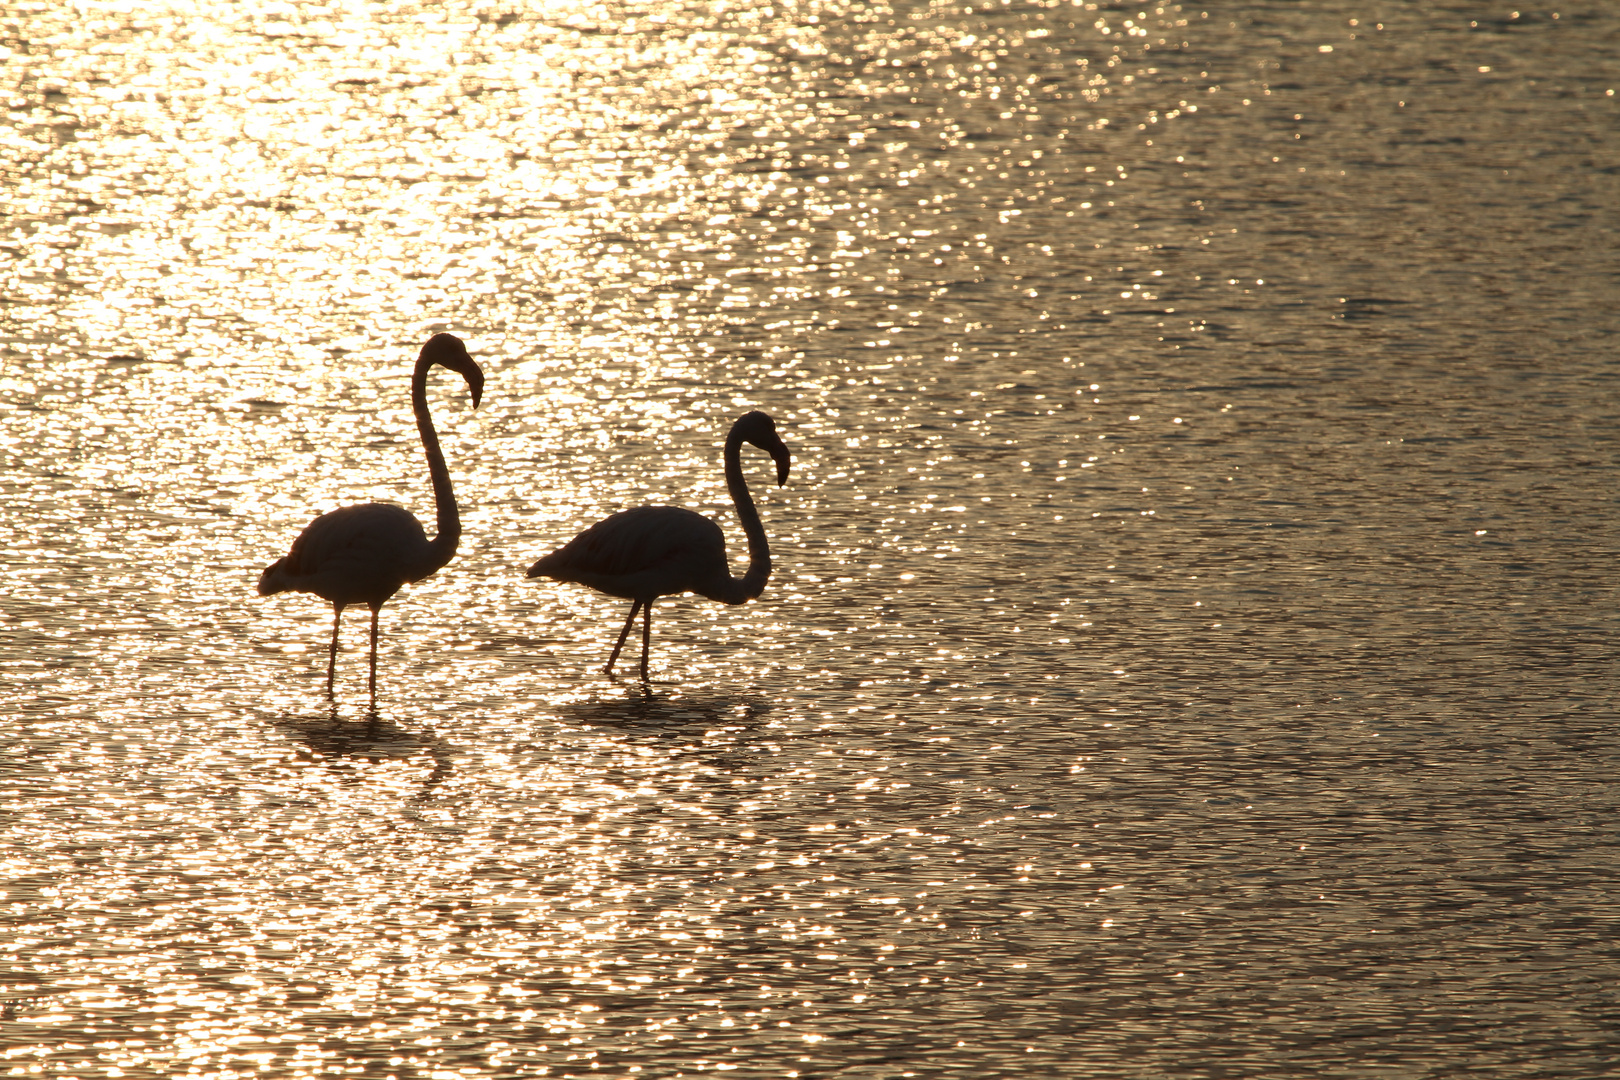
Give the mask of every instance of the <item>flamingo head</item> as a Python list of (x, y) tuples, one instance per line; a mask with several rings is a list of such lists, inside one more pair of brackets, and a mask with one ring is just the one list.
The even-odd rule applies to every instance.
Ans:
[(475, 410), (480, 403), (484, 379), (483, 372), (468, 353), (462, 340), (450, 333), (439, 333), (432, 336), (423, 347), (421, 356), (432, 364), (438, 364), (462, 375), (467, 382)]
[(791, 461), (790, 453), (778, 434), (773, 418), (761, 411), (754, 410), (739, 418), (734, 427), (745, 441), (769, 453), (776, 463), (778, 484), (783, 485), (788, 477)]

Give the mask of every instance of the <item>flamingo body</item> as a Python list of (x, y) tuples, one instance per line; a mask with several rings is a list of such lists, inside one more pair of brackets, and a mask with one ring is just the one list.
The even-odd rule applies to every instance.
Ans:
[(729, 430), (723, 455), (727, 485), (748, 541), (750, 561), (743, 578), (731, 576), (723, 533), (715, 522), (687, 509), (664, 506), (642, 507), (619, 512), (589, 527), (561, 548), (533, 563), (526, 575), (582, 584), (608, 595), (633, 600), (632, 608), (604, 671), (610, 674), (638, 610), (644, 612), (640, 671), (644, 680), (648, 673), (651, 607), (658, 597), (691, 592), (733, 606), (759, 597), (771, 573), (770, 551), (760, 517), (742, 475), (739, 448), (745, 441), (770, 453), (777, 466), (777, 484), (786, 483), (791, 459), (769, 415), (755, 410), (739, 418)]
[(714, 521), (687, 509), (667, 506), (646, 506), (619, 512), (591, 526), (557, 551), (537, 561), (527, 575), (583, 584), (604, 594), (647, 603), (661, 596), (693, 592), (722, 602), (741, 603), (742, 599), (727, 599), (723, 592), (731, 580), (722, 530)]
[(378, 616), (381, 606), (406, 583), (419, 581), (446, 565), (455, 553), (460, 537), (460, 520), (449, 476), (426, 402), (426, 375), (434, 365), (444, 366), (466, 378), (475, 409), (481, 397), (484, 376), (459, 339), (449, 334), (436, 334), (422, 347), (411, 380), (412, 404), (434, 492), (439, 534), (429, 540), (421, 523), (407, 509), (391, 504), (371, 503), (346, 506), (316, 517), (295, 539), (287, 555), (263, 570), (256, 589), (261, 596), (291, 591), (316, 594), (334, 605), (334, 620), (328, 664), (328, 695), (333, 691), (338, 634), (344, 607), (363, 602), (370, 610), (370, 692), (375, 698)]
[(431, 544), (418, 518), (400, 506), (371, 502), (343, 507), (315, 518), (296, 538), (288, 554), (264, 570), (257, 585), (260, 596), (292, 591), (312, 593), (336, 604), (382, 605), (404, 585), (433, 573)]

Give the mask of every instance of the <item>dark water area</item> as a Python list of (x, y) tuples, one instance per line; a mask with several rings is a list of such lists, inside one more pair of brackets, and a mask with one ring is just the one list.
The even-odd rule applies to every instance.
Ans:
[[(1620, 12), (1603, 5), (920, 3), (513, 3), (10, 6), (0, 11), (0, 401), (5, 569), (0, 592), (0, 1072), (40, 1076), (1597, 1077), (1620, 1070), (1617, 641)], [(600, 674), (629, 605), (576, 585), (524, 579), (529, 563), (616, 509), (665, 502), (715, 517), (739, 571), (747, 554), (719, 464), (729, 422), (755, 407), (773, 415), (794, 463), (781, 488), (764, 453), (742, 454), (776, 565), (763, 596), (742, 608), (677, 597), (656, 607), (649, 681)], [(441, 370), (428, 388), (465, 529), (454, 561), (383, 608), (377, 702), (366, 696), (364, 612), (346, 618), (333, 701), (324, 694), (330, 607), (312, 595), (255, 596), (253, 584), (315, 514), (361, 500), (397, 501), (432, 526), (432, 495), (408, 397), (415, 351), (437, 330), (461, 336), (488, 376), (480, 408)]]

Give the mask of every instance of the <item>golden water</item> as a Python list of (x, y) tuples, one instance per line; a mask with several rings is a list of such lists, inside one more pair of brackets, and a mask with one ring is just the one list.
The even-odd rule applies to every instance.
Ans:
[[(649, 3), (14, 4), (1, 13), (0, 370), (6, 563), (0, 593), (1, 1073), (56, 1076), (1245, 1076), (1599, 1076), (1616, 1062), (1616, 360), (1616, 14), (1452, 5)], [(627, 606), (579, 587), (523, 579), (527, 564), (616, 508), (666, 502), (715, 514), (745, 558), (718, 464), (726, 425), (750, 407), (772, 412), (795, 457), (787, 487), (745, 454), (777, 563), (764, 597), (741, 609), (682, 598), (656, 608), (650, 686), (598, 674)], [(442, 372), (429, 391), (466, 524), (456, 561), (385, 607), (376, 709), (365, 702), (363, 614), (347, 624), (335, 705), (323, 697), (329, 612), (314, 596), (254, 597), (253, 581), (318, 511), (378, 498), (433, 516), (406, 388), (416, 348), (438, 329), (462, 335), (489, 376), (480, 410)]]

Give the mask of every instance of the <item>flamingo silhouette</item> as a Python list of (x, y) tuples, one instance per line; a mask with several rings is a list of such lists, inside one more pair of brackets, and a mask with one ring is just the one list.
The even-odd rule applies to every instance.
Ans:
[(412, 407), (427, 459), (435, 500), (438, 535), (429, 541), (420, 522), (406, 509), (392, 504), (370, 503), (346, 506), (317, 517), (296, 537), (288, 554), (263, 570), (256, 589), (261, 596), (290, 591), (313, 593), (333, 603), (334, 623), (330, 645), (327, 692), (332, 697), (341, 613), (348, 604), (364, 602), (370, 609), (370, 694), (375, 699), (379, 608), (403, 585), (426, 578), (448, 563), (457, 549), (461, 526), (449, 475), (427, 405), (426, 379), (429, 369), (438, 364), (464, 376), (476, 410), (485, 378), (459, 338), (442, 332), (431, 337), (420, 351), (411, 380)]
[(633, 606), (603, 671), (610, 675), (638, 611), (644, 612), (640, 674), (647, 679), (651, 608), (657, 597), (690, 592), (734, 606), (760, 596), (771, 572), (770, 553), (763, 526), (742, 474), (739, 448), (745, 441), (769, 453), (776, 463), (778, 486), (789, 477), (790, 456), (769, 415), (753, 410), (736, 420), (728, 433), (723, 454), (727, 485), (748, 541), (750, 562), (741, 579), (730, 575), (723, 532), (714, 521), (681, 507), (649, 506), (622, 511), (595, 524), (556, 551), (536, 561), (526, 574), (530, 578), (544, 577), (583, 584), (606, 594), (633, 600)]

